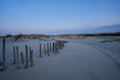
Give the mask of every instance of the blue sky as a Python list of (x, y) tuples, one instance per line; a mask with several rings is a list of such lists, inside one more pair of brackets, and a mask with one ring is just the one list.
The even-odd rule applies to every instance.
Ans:
[(0, 0), (0, 35), (3, 34), (16, 34), (20, 33), (29, 34), (33, 33), (34, 34), (38, 33), (39, 34), (59, 34), (57, 33), (63, 34), (71, 31), (77, 30), (79, 34), (79, 30), (91, 29), (92, 28), (109, 25), (116, 24), (120, 24), (120, 0)]

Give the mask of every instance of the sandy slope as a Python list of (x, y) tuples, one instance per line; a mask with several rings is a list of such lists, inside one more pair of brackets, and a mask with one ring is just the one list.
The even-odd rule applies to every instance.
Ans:
[(104, 54), (100, 50), (88, 45), (74, 42), (70, 42), (66, 44), (63, 50), (60, 51), (60, 54), (56, 55), (56, 56), (52, 54), (50, 57), (46, 56), (40, 58), (36, 56), (34, 56), (34, 67), (30, 68), (27, 70), (25, 70), (22, 66), (22, 69), (18, 70), (16, 70), (15, 66), (10, 66), (6, 71), (2, 72), (0, 72), (0, 80), (119, 80), (120, 78), (120, 66), (116, 64), (116, 62), (112, 60), (112, 59), (108, 57)]

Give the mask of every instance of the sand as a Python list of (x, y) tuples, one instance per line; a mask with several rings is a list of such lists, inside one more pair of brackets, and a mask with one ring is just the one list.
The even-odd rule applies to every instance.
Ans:
[[(120, 46), (120, 42), (116, 41), (103, 43), (101, 41), (107, 40), (109, 38), (104, 38), (88, 37), (90, 38), (80, 39), (67, 39), (69, 42), (65, 44), (65, 47), (61, 50), (60, 50), (59, 54), (55, 55), (52, 52), (50, 56), (46, 56), (44, 55), (41, 59), (39, 56), (39, 52), (38, 54), (39, 48), (38, 50), (39, 43), (45, 43), (45, 41), (33, 40), (23, 41), (13, 42), (9, 41), (7, 44), (7, 53), (6, 51), (7, 57), (7, 64), (8, 68), (6, 71), (0, 72), (0, 80), (120, 80), (120, 50), (119, 52)], [(12, 62), (12, 54), (13, 54), (11, 45), (12, 46), (17, 45), (20, 47), (20, 51), (23, 51), (24, 53), (24, 45), (26, 44), (30, 46), (31, 46), (34, 51), (34, 66), (32, 67), (30, 67), (26, 70), (24, 69), (24, 65), (21, 65), (21, 69), (19, 70), (16, 69), (16, 65), (10, 65)], [(2, 52), (1, 47), (2, 49), (2, 44), (0, 41), (0, 55)]]

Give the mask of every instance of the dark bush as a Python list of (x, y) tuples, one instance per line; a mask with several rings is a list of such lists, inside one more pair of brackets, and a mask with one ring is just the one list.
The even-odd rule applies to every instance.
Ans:
[(25, 36), (23, 34), (19, 34), (15, 36), (15, 41), (17, 41), (19, 39), (23, 38)]
[(12, 37), (12, 35), (11, 34), (7, 34), (6, 37), (9, 38), (7, 37)]

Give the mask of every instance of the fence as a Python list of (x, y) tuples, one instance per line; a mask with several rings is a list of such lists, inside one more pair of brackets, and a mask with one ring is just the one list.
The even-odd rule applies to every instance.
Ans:
[[(13, 46), (13, 60), (12, 65), (16, 65), (16, 69), (21, 69), (22, 66), (20, 65), (23, 65), (25, 69), (29, 69), (28, 68), (33, 66), (34, 64), (34, 58), (33, 60), (34, 56), (33, 58), (34, 54), (34, 50), (30, 47), (32, 46), (25, 45), (25, 53), (22, 52), (24, 51), (19, 51), (19, 46)], [(55, 41), (47, 42), (43, 44), (41, 43), (39, 43), (39, 54), (38, 55), (41, 59), (43, 55), (48, 56), (50, 56), (52, 53), (56, 55), (60, 52), (58, 51), (64, 48), (64, 44), (68, 41), (63, 41), (57, 40)], [(0, 60), (0, 71), (3, 71), (7, 69), (7, 67), (6, 63), (7, 65), (6, 60), (6, 49), (7, 51), (6, 46), (6, 39), (3, 39), (3, 43), (2, 41), (3, 45), (2, 52), (2, 58)]]

